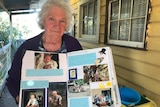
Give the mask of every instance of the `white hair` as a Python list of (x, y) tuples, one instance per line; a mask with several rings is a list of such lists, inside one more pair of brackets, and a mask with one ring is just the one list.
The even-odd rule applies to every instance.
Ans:
[(39, 13), (39, 17), (38, 24), (41, 29), (44, 29), (44, 20), (46, 17), (50, 8), (54, 6), (57, 6), (64, 10), (66, 17), (66, 25), (67, 23), (66, 28), (66, 32), (68, 32), (73, 25), (74, 24), (73, 19), (73, 9), (72, 9), (70, 4), (69, 6), (69, 3), (64, 0), (47, 0), (43, 5), (40, 12)]

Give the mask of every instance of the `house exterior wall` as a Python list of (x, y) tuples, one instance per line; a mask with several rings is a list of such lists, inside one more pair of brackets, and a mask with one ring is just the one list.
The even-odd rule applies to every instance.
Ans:
[[(160, 107), (160, 41), (160, 0), (150, 0), (151, 4), (151, 12), (148, 26), (147, 27), (147, 50), (140, 50), (129, 48), (114, 46), (110, 46), (112, 49), (114, 60), (117, 75), (118, 81), (120, 85), (128, 86), (137, 90), (140, 94), (145, 95), (149, 98), (156, 102), (157, 106)], [(106, 0), (100, 0), (100, 14), (99, 37), (99, 44), (95, 44), (82, 41), (80, 41), (84, 49), (94, 48), (98, 47), (107, 46), (104, 44), (105, 34), (105, 22), (106, 16), (105, 18), (106, 10)], [(78, 14), (78, 3), (82, 0), (70, 0), (71, 5), (73, 5), (75, 11), (76, 17)], [(75, 32), (75, 37), (77, 37), (77, 33), (76, 33), (78, 29), (76, 29)]]

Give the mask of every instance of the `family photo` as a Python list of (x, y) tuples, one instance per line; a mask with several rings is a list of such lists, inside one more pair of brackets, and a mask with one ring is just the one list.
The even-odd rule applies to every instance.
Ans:
[(26, 89), (22, 90), (22, 102), (21, 107), (45, 107), (45, 89)]
[(48, 93), (47, 97), (48, 95), (48, 107), (67, 107), (67, 95), (68, 97), (67, 92), (67, 83), (65, 82), (51, 82), (50, 81), (49, 86), (47, 94)]
[(59, 62), (58, 58), (58, 54), (48, 53), (35, 53), (35, 69), (58, 69), (59, 65), (57, 64), (59, 64), (58, 60)]

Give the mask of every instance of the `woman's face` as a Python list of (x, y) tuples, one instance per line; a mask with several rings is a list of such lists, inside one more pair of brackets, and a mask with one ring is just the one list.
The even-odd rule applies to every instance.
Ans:
[(57, 6), (53, 6), (55, 7), (50, 8), (48, 13), (44, 21), (44, 25), (45, 33), (47, 36), (54, 37), (55, 41), (57, 38), (57, 40), (61, 39), (66, 29), (66, 16), (64, 10)]

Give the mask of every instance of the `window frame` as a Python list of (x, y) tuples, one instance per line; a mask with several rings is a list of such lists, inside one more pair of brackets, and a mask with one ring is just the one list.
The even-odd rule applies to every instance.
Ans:
[[(110, 1), (106, 1), (106, 20), (105, 27), (106, 25), (105, 30), (105, 41), (104, 39), (105, 44), (110, 45), (118, 46), (123, 47), (133, 48), (137, 49), (141, 49), (146, 50), (146, 40), (147, 34), (146, 30), (147, 32), (147, 27), (149, 20), (149, 12), (150, 4), (150, 0), (147, 0), (146, 12), (144, 25), (143, 40), (142, 42), (130, 41), (125, 41), (117, 39), (118, 40), (112, 40), (108, 37), (110, 37), (110, 28), (111, 24), (109, 23), (111, 23), (110, 19), (111, 15), (111, 3), (115, 1), (116, 0), (108, 0)], [(121, 7), (119, 6), (118, 14), (120, 18), (121, 12), (120, 14), (120, 9)], [(118, 23), (118, 26), (117, 24), (118, 32), (120, 28)], [(131, 25), (130, 23), (130, 28), (129, 33), (131, 33)], [(121, 20), (119, 18), (118, 20), (117, 20), (119, 24)], [(132, 22), (132, 16), (128, 17), (131, 19)], [(117, 36), (118, 38), (119, 36), (119, 31)], [(133, 10), (133, 4), (131, 5), (132, 7)], [(127, 21), (125, 20), (127, 19), (123, 20), (123, 21)], [(131, 37), (130, 35), (129, 39)], [(122, 0), (118, 0), (120, 1)], [(135, 0), (131, 0), (133, 1)], [(120, 6), (120, 3), (119, 4)]]
[(80, 6), (86, 5), (84, 4), (89, 3), (93, 0), (81, 0), (78, 4), (78, 21), (77, 26), (78, 24), (77, 29), (77, 35), (78, 33), (77, 39), (81, 41), (93, 43), (99, 43), (99, 33), (100, 19), (100, 0), (97, 0), (97, 10), (96, 8), (97, 12), (97, 19), (96, 24), (97, 22), (96, 29), (96, 34), (94, 35), (89, 35), (83, 34), (83, 22), (82, 24), (83, 18), (83, 8)]

